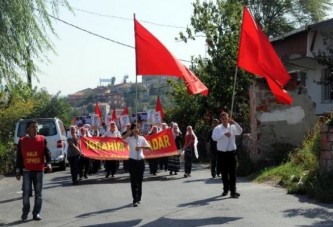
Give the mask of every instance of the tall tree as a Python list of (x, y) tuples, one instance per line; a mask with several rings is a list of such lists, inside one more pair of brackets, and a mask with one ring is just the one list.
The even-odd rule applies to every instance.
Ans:
[(266, 34), (270, 37), (275, 37), (281, 35), (294, 29), (298, 27), (321, 21), (328, 15), (328, 11), (332, 6), (332, 0), (285, 0), (281, 1), (259, 0), (241, 0), (240, 2), (245, 5), (247, 5), (250, 10), (258, 23), (262, 26)]
[(14, 83), (22, 79), (21, 75), (27, 75), (29, 80), (31, 76), (36, 70), (36, 66), (33, 61), (33, 59), (37, 59), (43, 62), (47, 59), (45, 51), (53, 50), (51, 42), (50, 42), (47, 34), (50, 32), (56, 34), (52, 26), (52, 21), (49, 15), (57, 15), (59, 6), (62, 5), (70, 9), (70, 7), (67, 0), (1, 0), (0, 5), (0, 85)]

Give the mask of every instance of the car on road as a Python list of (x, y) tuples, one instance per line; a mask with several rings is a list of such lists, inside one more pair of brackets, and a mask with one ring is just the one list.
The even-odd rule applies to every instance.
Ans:
[(45, 136), (49, 150), (50, 150), (52, 163), (53, 166), (58, 166), (60, 170), (66, 170), (67, 162), (66, 157), (67, 159), (67, 142), (66, 131), (63, 123), (60, 119), (56, 118), (39, 118), (35, 119), (21, 119), (16, 123), (15, 130), (14, 139), (14, 143), (17, 144), (20, 138), (26, 135), (26, 126), (29, 121), (34, 120), (38, 122), (38, 134)]

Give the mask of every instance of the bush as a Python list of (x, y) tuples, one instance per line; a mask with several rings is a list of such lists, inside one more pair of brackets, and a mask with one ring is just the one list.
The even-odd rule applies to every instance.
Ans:
[(14, 171), (14, 161), (15, 159), (13, 149), (13, 143), (0, 143), (0, 174), (3, 174)]

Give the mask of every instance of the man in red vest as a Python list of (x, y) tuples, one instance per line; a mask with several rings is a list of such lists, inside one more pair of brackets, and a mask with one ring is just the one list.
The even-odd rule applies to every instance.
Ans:
[(44, 165), (44, 161), (46, 158), (47, 168), (47, 172), (52, 172), (51, 163), (51, 155), (49, 150), (47, 147), (47, 143), (45, 137), (41, 135), (37, 135), (38, 129), (38, 123), (35, 121), (28, 121), (26, 128), (28, 134), (20, 139), (17, 148), (16, 171), (16, 177), (18, 181), (23, 175), (23, 206), (21, 219), (24, 221), (27, 219), (30, 208), (29, 194), (31, 193), (32, 184), (34, 185), (35, 197), (34, 208), (32, 213), (33, 215), (33, 220), (39, 221), (41, 218), (40, 213), (42, 205), (42, 193), (43, 181)]

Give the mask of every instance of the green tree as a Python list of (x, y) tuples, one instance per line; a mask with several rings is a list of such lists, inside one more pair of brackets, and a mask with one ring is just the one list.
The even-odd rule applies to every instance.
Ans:
[(328, 11), (332, 6), (332, 0), (290, 0), (280, 1), (258, 0), (240, 0), (241, 3), (248, 6), (252, 14), (255, 18), (258, 23), (262, 26), (266, 34), (270, 37), (275, 37), (281, 35), (294, 29), (298, 27), (321, 21), (327, 16)]
[(32, 59), (37, 59), (43, 62), (47, 59), (47, 57), (44, 51), (53, 50), (52, 45), (48, 38), (48, 32), (55, 34), (50, 16), (51, 15), (57, 15), (59, 4), (71, 9), (66, 0), (2, 0), (0, 3), (0, 84), (3, 85), (17, 82), (23, 78), (21, 78), (22, 72), (27, 72), (28, 76), (32, 74), (36, 71), (36, 66)]
[(34, 110), (30, 115), (29, 117), (34, 118), (52, 118), (57, 117), (62, 120), (66, 125), (70, 124), (72, 117), (70, 113), (72, 112), (72, 109), (67, 99), (68, 98), (60, 97), (60, 91), (58, 94), (54, 95), (53, 96), (48, 94), (46, 90), (40, 90), (38, 93), (37, 91), (33, 97), (34, 101), (35, 99), (36, 106)]

